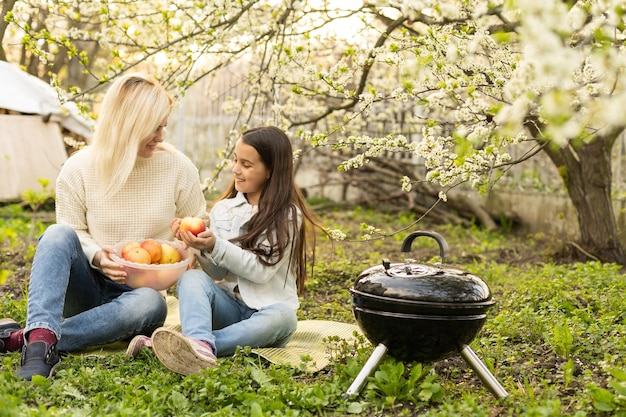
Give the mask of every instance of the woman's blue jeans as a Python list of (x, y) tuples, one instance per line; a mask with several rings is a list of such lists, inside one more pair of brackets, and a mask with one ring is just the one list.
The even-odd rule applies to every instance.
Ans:
[(112, 281), (98, 270), (91, 268), (81, 246), (76, 232), (70, 226), (54, 224), (48, 227), (39, 240), (32, 266), (28, 294), (28, 307), (25, 334), (36, 328), (45, 328), (54, 332), (58, 340), (57, 348), (61, 351), (73, 351), (128, 339), (137, 334), (151, 335), (152, 331), (164, 323), (167, 313), (167, 305), (162, 295), (157, 291), (150, 288), (141, 288), (135, 289)]
[(182, 329), (184, 335), (207, 342), (213, 347), (216, 356), (225, 356), (232, 355), (238, 346), (263, 347), (284, 347), (290, 340), (297, 327), (297, 316), (293, 308), (283, 303), (277, 303), (262, 308), (258, 310), (250, 308), (242, 301), (235, 299), (222, 289), (202, 270), (187, 270), (178, 281), (177, 288)]

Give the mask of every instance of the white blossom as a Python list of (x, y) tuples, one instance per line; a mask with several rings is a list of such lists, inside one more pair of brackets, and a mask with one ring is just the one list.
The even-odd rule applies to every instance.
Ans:
[(404, 192), (410, 192), (412, 188), (412, 184), (410, 178), (406, 176), (403, 176), (401, 179), (401, 187)]
[(331, 239), (337, 241), (342, 241), (346, 239), (346, 234), (342, 231), (338, 229), (325, 229), (326, 232)]

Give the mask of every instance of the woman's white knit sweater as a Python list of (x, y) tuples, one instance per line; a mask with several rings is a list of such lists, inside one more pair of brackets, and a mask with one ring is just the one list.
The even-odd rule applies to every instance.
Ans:
[(56, 223), (69, 225), (77, 231), (84, 251), (90, 262), (103, 245), (111, 245), (128, 240), (140, 240), (149, 238), (173, 240), (170, 224), (174, 217), (196, 216), (207, 220), (206, 202), (201, 189), (198, 170), (189, 158), (179, 151), (158, 150), (149, 158), (138, 158), (136, 164), (127, 181), (113, 197), (105, 197), (96, 175), (93, 162), (92, 149), (88, 147), (73, 154), (65, 163), (57, 179), (56, 186)]

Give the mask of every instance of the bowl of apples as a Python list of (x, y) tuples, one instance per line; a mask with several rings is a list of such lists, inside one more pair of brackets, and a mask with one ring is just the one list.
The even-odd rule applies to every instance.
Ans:
[(111, 254), (111, 259), (125, 267), (127, 273), (126, 284), (132, 288), (149, 287), (158, 291), (165, 290), (175, 284), (191, 262), (191, 255), (181, 242), (156, 239), (146, 239), (142, 240), (126, 241), (114, 245), (116, 252)]

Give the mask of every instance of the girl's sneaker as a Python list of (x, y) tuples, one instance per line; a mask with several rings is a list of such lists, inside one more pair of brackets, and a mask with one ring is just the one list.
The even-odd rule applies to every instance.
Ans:
[(150, 337), (143, 335), (136, 335), (130, 342), (126, 351), (126, 357), (133, 358), (137, 357), (142, 348), (146, 348), (151, 349), (152, 345)]
[(211, 347), (208, 343), (189, 337), (168, 328), (162, 327), (154, 331), (152, 338), (152, 344), (155, 355), (164, 366), (174, 372), (184, 375), (196, 374), (205, 369), (212, 368), (217, 366), (216, 358)]

